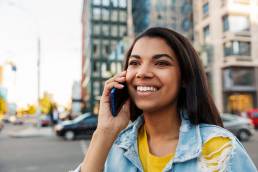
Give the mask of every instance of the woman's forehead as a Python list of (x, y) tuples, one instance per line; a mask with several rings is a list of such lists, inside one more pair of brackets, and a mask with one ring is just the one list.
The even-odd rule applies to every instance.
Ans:
[(155, 54), (165, 54), (163, 53), (173, 56), (175, 56), (175, 54), (173, 50), (171, 48), (166, 42), (164, 39), (157, 37), (143, 37), (136, 41), (136, 42), (132, 50), (131, 54), (142, 56), (149, 56)]

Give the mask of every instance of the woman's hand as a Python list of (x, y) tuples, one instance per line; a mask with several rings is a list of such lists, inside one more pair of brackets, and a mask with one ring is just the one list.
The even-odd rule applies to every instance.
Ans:
[(97, 131), (101, 131), (105, 133), (117, 135), (119, 132), (127, 126), (130, 120), (129, 101), (130, 100), (127, 100), (116, 117), (113, 117), (111, 113), (110, 106), (110, 98), (109, 96), (112, 88), (114, 87), (118, 89), (122, 89), (124, 85), (120, 84), (125, 82), (125, 79), (126, 71), (124, 71), (106, 81), (105, 84), (102, 96), (100, 101), (100, 105), (98, 121)]
[(81, 172), (101, 172), (104, 168), (104, 164), (108, 155), (110, 149), (118, 133), (128, 125), (130, 119), (129, 104), (128, 99), (116, 117), (113, 117), (110, 110), (110, 103), (109, 96), (110, 92), (113, 87), (120, 89), (124, 87), (121, 83), (125, 82), (126, 71), (125, 71), (106, 81), (103, 92), (100, 102), (100, 107), (99, 111), (98, 124), (96, 131), (94, 133), (89, 146), (83, 162), (81, 166)]

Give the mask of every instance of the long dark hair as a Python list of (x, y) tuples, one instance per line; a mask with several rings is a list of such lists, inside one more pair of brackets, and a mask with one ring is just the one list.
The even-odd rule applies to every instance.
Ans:
[[(203, 66), (199, 57), (197, 53), (189, 41), (185, 37), (178, 33), (174, 31), (167, 28), (155, 27), (148, 29), (135, 38), (135, 39), (128, 51), (126, 55), (124, 67), (125, 71), (128, 66), (128, 60), (131, 54), (133, 48), (135, 44), (140, 38), (147, 37), (157, 37), (163, 39), (174, 52), (179, 63), (181, 75), (181, 82), (183, 85), (179, 90), (177, 106), (178, 114), (182, 112), (186, 112), (188, 116), (187, 117), (192, 124), (198, 124), (203, 123), (212, 124), (216, 125), (223, 126), (219, 113), (211, 96), (208, 86), (206, 75)], [(132, 100), (131, 102), (131, 120), (135, 120), (142, 112), (135, 104)]]

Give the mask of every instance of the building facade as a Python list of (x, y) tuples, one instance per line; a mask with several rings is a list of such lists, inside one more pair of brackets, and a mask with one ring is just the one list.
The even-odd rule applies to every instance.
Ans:
[(206, 70), (210, 86), (217, 106), (221, 112), (226, 112), (239, 113), (258, 106), (257, 93), (258, 95), (258, 0), (196, 0), (193, 5), (194, 9), (194, 25), (195, 45), (199, 51), (203, 60)]
[(128, 0), (84, 0), (83, 6), (82, 21), (83, 32), (82, 35), (82, 76), (81, 85), (83, 101), (87, 104), (87, 106), (91, 112), (97, 113), (99, 100), (103, 89), (104, 83), (107, 79), (122, 70), (123, 58), (115, 53), (112, 54), (117, 48), (118, 43), (128, 34)]
[(135, 34), (138, 34), (143, 31), (148, 27), (157, 26), (170, 28), (184, 35), (191, 40), (193, 40), (193, 15), (192, 0), (132, 0), (132, 10), (134, 29)]

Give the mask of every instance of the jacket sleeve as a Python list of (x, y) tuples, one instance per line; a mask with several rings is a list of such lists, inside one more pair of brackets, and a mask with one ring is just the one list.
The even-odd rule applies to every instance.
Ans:
[(244, 147), (240, 142), (238, 139), (234, 139), (233, 142), (233, 149), (230, 156), (231, 156), (229, 162), (228, 166), (228, 170), (226, 171), (235, 172), (241, 172), (245, 171), (252, 172), (257, 172), (257, 170), (253, 162), (246, 151)]
[(81, 167), (81, 163), (75, 170), (68, 171), (71, 172), (80, 172), (81, 170), (80, 171)]

